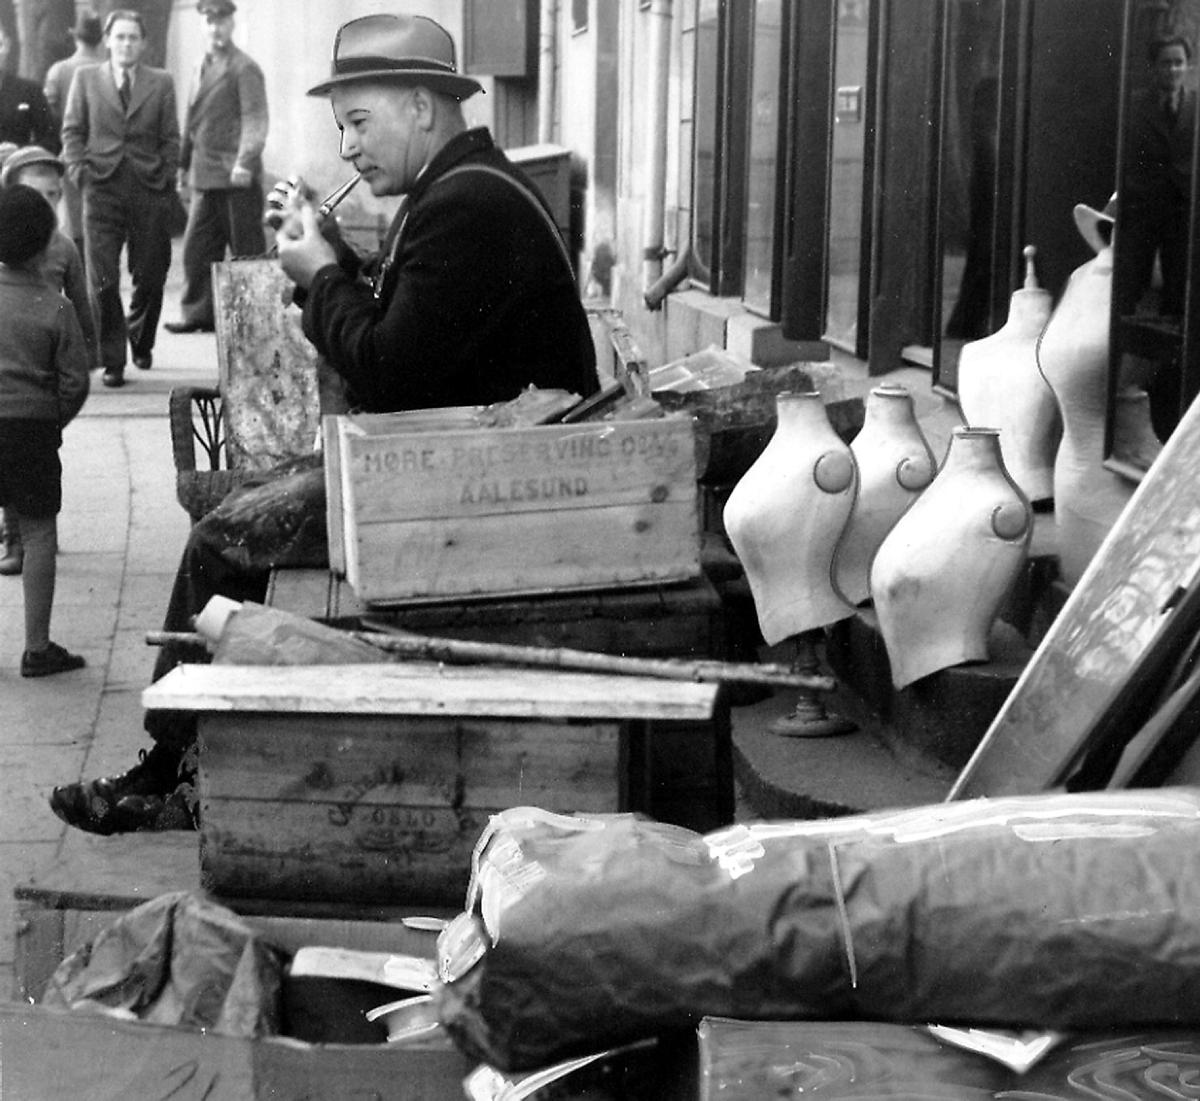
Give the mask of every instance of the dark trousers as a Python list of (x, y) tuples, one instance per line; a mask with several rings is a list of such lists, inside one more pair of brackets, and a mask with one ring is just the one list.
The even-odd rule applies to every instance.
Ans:
[[(127, 162), (123, 162), (113, 176), (101, 182), (89, 182), (84, 189), (83, 212), (86, 265), (89, 289), (99, 328), (101, 366), (119, 371), (127, 361), (126, 343), (135, 355), (147, 355), (152, 351), (162, 307), (164, 285), (171, 261), (170, 217), (175, 197), (171, 191), (150, 189), (140, 182)], [(128, 247), (128, 267), (133, 285), (127, 317), (119, 292), (121, 252)]]
[(257, 184), (247, 188), (196, 190), (192, 195), (183, 247), (184, 287), (181, 303), (181, 320), (212, 327), (214, 321), (211, 264), (225, 260), (227, 247), (234, 258), (262, 255), (266, 249), (262, 220), (264, 203), (262, 188)]
[(1170, 316), (1182, 316), (1187, 272), (1187, 253), (1189, 237), (1189, 220), (1186, 205), (1176, 202), (1165, 201), (1160, 203), (1122, 203), (1116, 243), (1116, 267), (1114, 273), (1114, 292), (1118, 311), (1123, 316), (1132, 314), (1151, 282), (1155, 258), (1158, 256), (1163, 281), (1159, 313)]
[[(163, 626), (163, 631), (190, 632), (193, 628), (193, 618), (214, 595), (222, 595), (232, 600), (264, 602), (269, 575), (268, 571), (251, 571), (230, 565), (221, 553), (228, 545), (226, 540), (212, 531), (204, 520), (192, 529), (184, 550), (171, 593)], [(196, 738), (196, 717), (194, 712), (147, 711), (143, 727), (157, 743), (182, 755)], [(211, 656), (203, 646), (174, 643), (160, 648), (153, 672), (153, 681), (160, 679), (180, 663), (207, 663)]]

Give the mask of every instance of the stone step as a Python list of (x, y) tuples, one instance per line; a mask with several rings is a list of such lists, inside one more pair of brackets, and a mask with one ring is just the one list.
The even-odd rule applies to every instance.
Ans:
[[(733, 711), (734, 776), (740, 793), (738, 819), (754, 817), (770, 819), (812, 819), (939, 802), (946, 796), (957, 772), (931, 759), (902, 758), (892, 749), (879, 724), (866, 719), (857, 731), (847, 735), (809, 738), (781, 736), (772, 732), (771, 722), (792, 712), (796, 693), (781, 690), (769, 699)], [(842, 710), (839, 696), (830, 701), (834, 709)]]
[(1018, 679), (1034, 650), (1014, 626), (998, 619), (989, 635), (990, 661), (947, 667), (899, 690), (892, 686), (890, 664), (874, 610), (866, 608), (829, 629), (826, 653), (828, 664), (843, 686), (843, 699), (856, 718), (865, 714), (877, 719), (889, 744), (905, 751), (927, 756), (956, 770), (965, 764)]

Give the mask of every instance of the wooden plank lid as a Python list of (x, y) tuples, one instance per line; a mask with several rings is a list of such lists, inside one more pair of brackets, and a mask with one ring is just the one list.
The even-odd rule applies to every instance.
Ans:
[(431, 716), (461, 715), (532, 719), (604, 719), (705, 720), (712, 716), (718, 691), (717, 684), (636, 677), (509, 668), (453, 667), (418, 662), (398, 664), (277, 666), (181, 665), (143, 691), (142, 702), (146, 710), (230, 711)]

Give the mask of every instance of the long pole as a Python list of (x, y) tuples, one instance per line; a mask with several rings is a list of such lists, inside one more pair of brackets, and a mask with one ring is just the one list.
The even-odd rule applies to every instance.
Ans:
[[(705, 659), (661, 659), (632, 657), (558, 647), (550, 648), (423, 636), (388, 628), (345, 632), (349, 636), (368, 643), (382, 651), (403, 657), (456, 664), (499, 664), (699, 682), (749, 683), (778, 687), (831, 691), (837, 686), (833, 678), (814, 674), (799, 673), (789, 666), (772, 663), (739, 663)], [(205, 637), (197, 633), (152, 631), (145, 635), (147, 644), (158, 646), (174, 643), (205, 643)]]

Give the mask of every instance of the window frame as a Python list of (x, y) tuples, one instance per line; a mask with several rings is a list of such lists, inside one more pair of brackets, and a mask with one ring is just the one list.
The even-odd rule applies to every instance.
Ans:
[[(689, 232), (690, 274), (693, 282), (719, 297), (740, 295), (743, 281), (743, 242), (746, 194), (747, 135), (744, 123), (749, 111), (749, 56), (752, 7), (743, 0), (717, 0), (717, 89), (714, 115), (711, 224), (712, 230), (711, 251), (706, 256), (697, 241), (696, 230), (701, 223), (698, 190), (701, 175), (698, 162), (700, 118), (697, 112), (698, 80), (693, 85), (693, 129), (690, 202), (693, 215)], [(694, 73), (699, 73), (699, 5), (702, 0), (696, 0)]]

